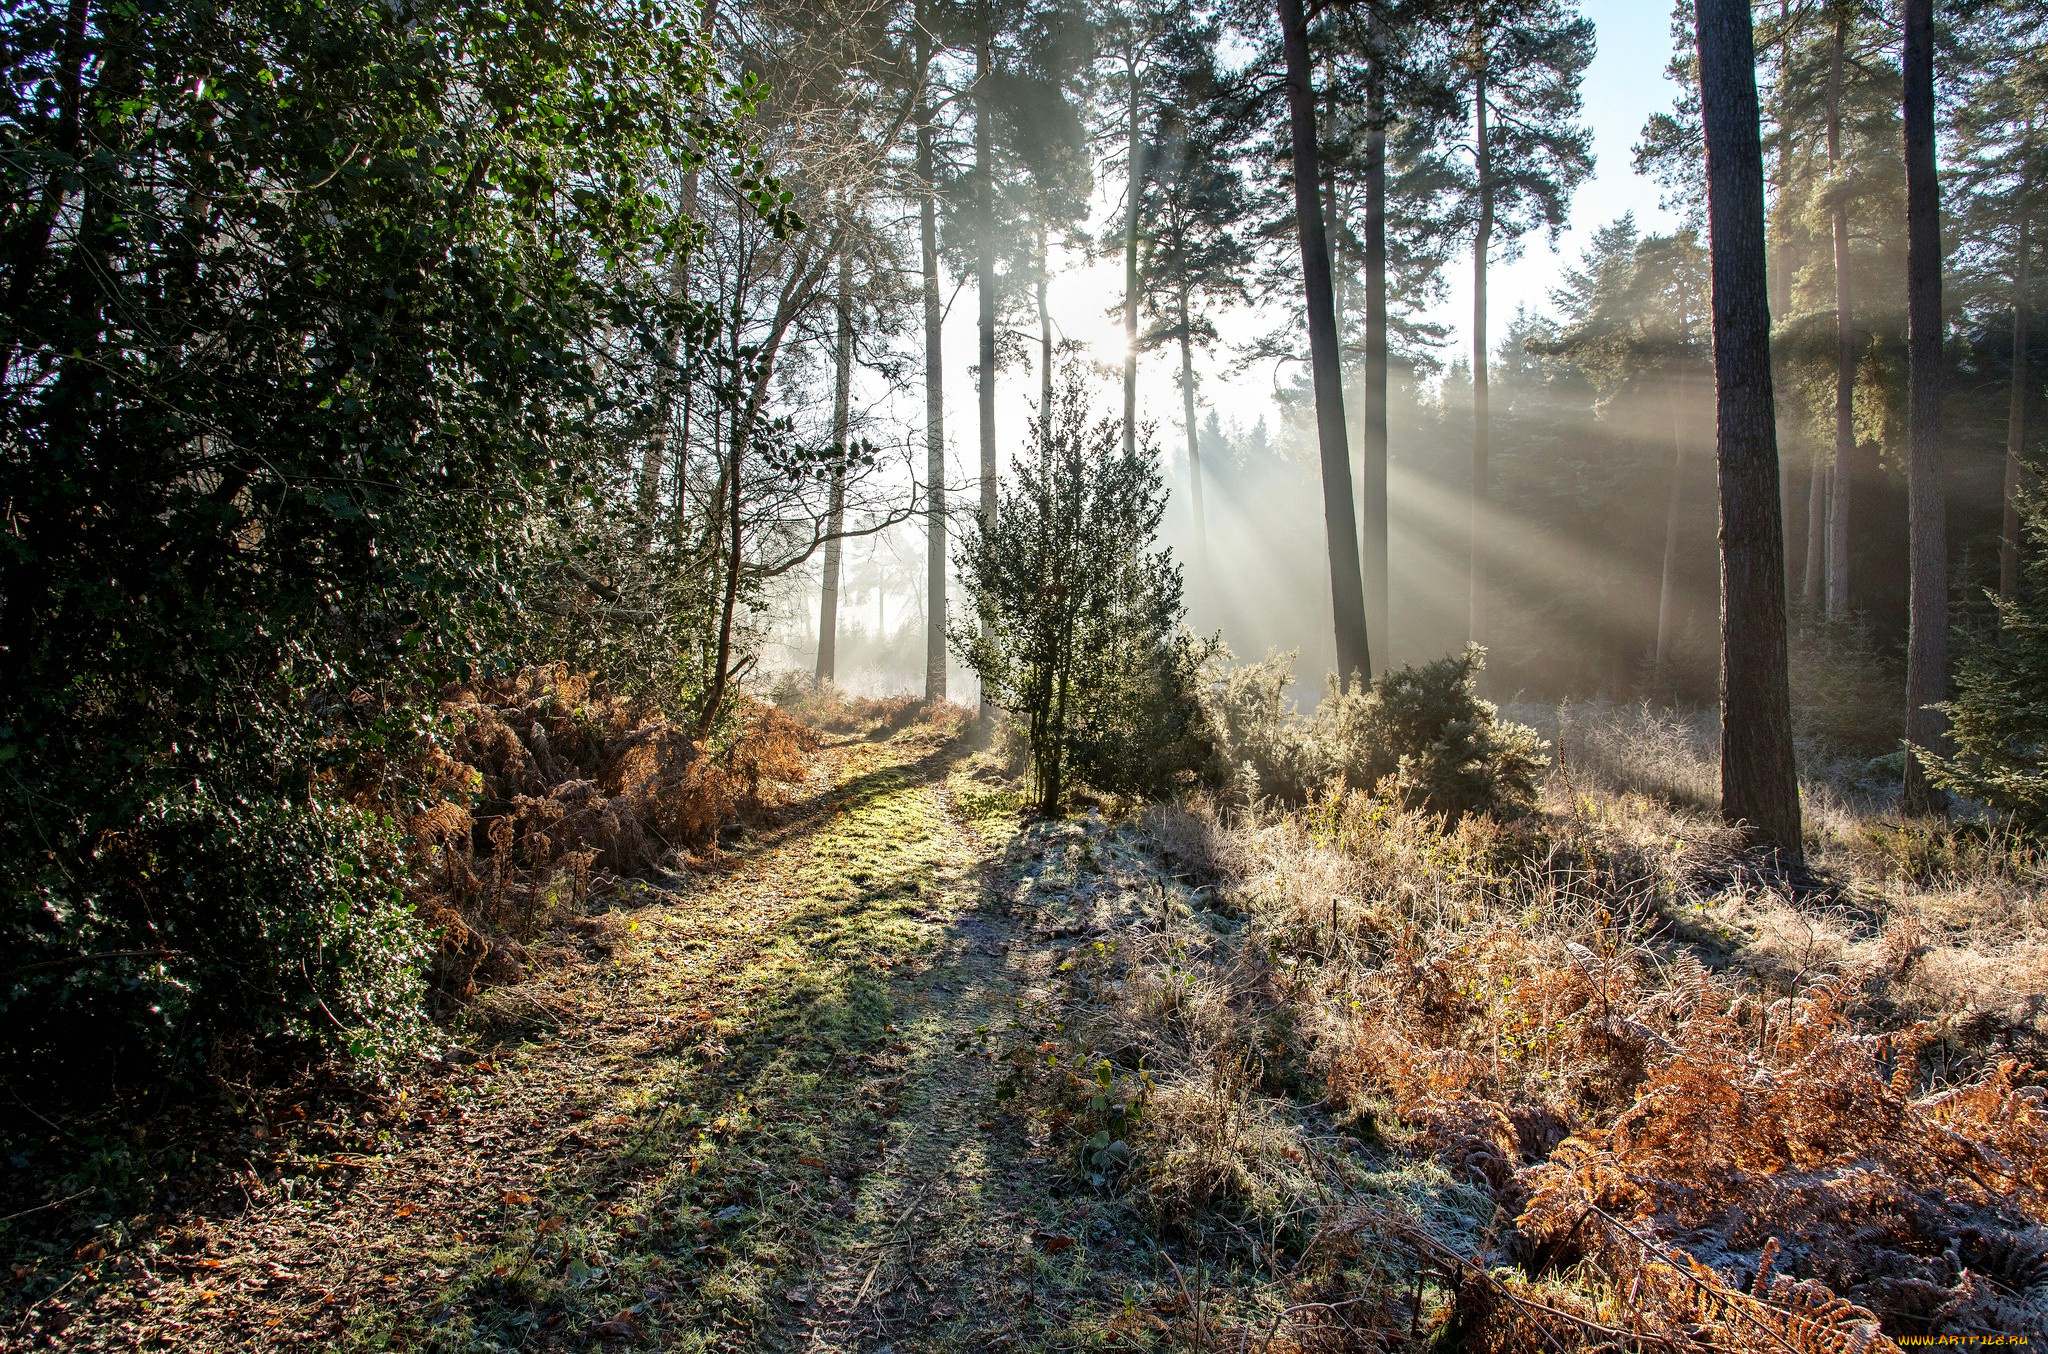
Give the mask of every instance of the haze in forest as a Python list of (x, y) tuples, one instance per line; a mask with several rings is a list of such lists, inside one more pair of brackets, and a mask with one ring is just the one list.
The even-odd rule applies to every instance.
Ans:
[[(1203, 633), (1218, 632), (1243, 656), (1299, 647), (1308, 698), (1335, 660), (1327, 631), (1328, 586), (1319, 550), (1320, 506), (1299, 473), (1313, 457), (1313, 436), (1299, 407), (1305, 355), (1246, 359), (1236, 350), (1281, 321), (1270, 306), (1219, 315), (1219, 347), (1197, 355), (1200, 415), (1235, 501), (1220, 503), (1215, 549), (1233, 561), (1228, 576), (1188, 574), (1190, 623)], [(1680, 89), (1667, 69), (1674, 41), (1670, 14), (1654, 3), (1590, 0), (1580, 7), (1596, 26), (1597, 51), (1583, 78), (1583, 119), (1593, 136), (1594, 173), (1575, 191), (1564, 230), (1537, 235), (1491, 265), (1489, 287), (1500, 324), (1522, 311), (1555, 313), (1551, 294), (1602, 226), (1628, 214), (1645, 233), (1676, 225), (1669, 190), (1635, 165), (1633, 151), (1649, 115), (1670, 107)], [(1389, 652), (1404, 661), (1433, 656), (1461, 642), (1464, 605), (1462, 547), (1444, 535), (1465, 512), (1453, 489), (1439, 481), (1469, 458), (1469, 427), (1433, 426), (1417, 408), (1404, 446), (1397, 439), (1393, 508), (1401, 608)], [(838, 680), (852, 691), (880, 694), (922, 690), (925, 557), (921, 530), (904, 526), (846, 546)], [(1056, 248), (1049, 300), (1055, 331), (1108, 370), (1120, 362), (1120, 260), (1092, 249)], [(1173, 496), (1164, 528), (1181, 559), (1193, 545), (1175, 358), (1154, 350), (1139, 362), (1141, 417), (1155, 425)], [(973, 279), (946, 276), (951, 308), (945, 336), (948, 429), (950, 472), (964, 484), (973, 480)], [(807, 670), (817, 661), (817, 578), (811, 573), (779, 593), (767, 664)], [(1418, 317), (1442, 330), (1438, 352), (1447, 365), (1469, 369), (1472, 287), (1468, 269), (1452, 266)], [(999, 439), (1006, 466), (1034, 414), (1039, 374), (1023, 366), (1006, 372), (998, 393)], [(1125, 206), (1124, 183), (1105, 173), (1090, 198), (1087, 228), (1093, 236), (1113, 231)], [(1503, 523), (1537, 553), (1557, 553), (1553, 570), (1598, 569), (1576, 546)], [(1242, 472), (1278, 455), (1297, 471), (1269, 494)], [(1443, 372), (1425, 373), (1414, 394), (1425, 403), (1444, 401)], [(921, 415), (912, 391), (884, 409), (907, 421)], [(1224, 61), (1241, 66), (1252, 54), (1241, 40), (1231, 40)], [(954, 664), (951, 681), (971, 693), (973, 675)], [(1690, 429), (1701, 448), (1711, 445), (1711, 424)], [(1453, 397), (1469, 398), (1469, 383), (1452, 385)], [(1711, 564), (1696, 582), (1712, 592)], [(883, 383), (866, 386), (879, 400)]]

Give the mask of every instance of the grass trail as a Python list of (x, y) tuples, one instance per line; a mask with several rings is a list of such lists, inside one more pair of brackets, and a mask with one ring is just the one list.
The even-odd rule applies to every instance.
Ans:
[(1032, 1307), (1079, 1276), (1059, 1276), (1058, 1214), (1020, 1125), (997, 1115), (987, 1033), (1015, 1003), (1019, 938), (990, 884), (1001, 848), (959, 813), (949, 780), (958, 745), (923, 725), (879, 743), (853, 739), (832, 751), (832, 787), (778, 829), (739, 849), (729, 872), (647, 890), (638, 905), (588, 919), (552, 968), (480, 1005), (472, 1050), (391, 1107), (380, 1153), (251, 1165), (241, 1211), (158, 1230), (158, 1239), (79, 1275), (66, 1347), (866, 1349), (1005, 1347), (1024, 1339)]

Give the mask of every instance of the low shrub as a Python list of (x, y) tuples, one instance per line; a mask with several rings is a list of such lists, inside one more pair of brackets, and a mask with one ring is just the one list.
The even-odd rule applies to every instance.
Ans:
[(1380, 674), (1367, 686), (1340, 690), (1332, 680), (1316, 712), (1302, 718), (1285, 699), (1295, 655), (1272, 654), (1257, 664), (1236, 665), (1224, 649), (1209, 666), (1203, 712), (1217, 753), (1216, 776), (1244, 793), (1299, 805), (1332, 783), (1385, 794), (1406, 806), (1456, 819), (1468, 814), (1518, 812), (1533, 805), (1537, 780), (1547, 763), (1547, 746), (1532, 728), (1499, 719), (1496, 707), (1478, 697), (1474, 676), (1483, 666), (1483, 651), (1473, 646), (1461, 654)]
[(202, 1073), (245, 1074), (250, 1056), (301, 1058), (340, 1054), (369, 1070), (382, 1069), (421, 1041), (429, 938), (405, 897), (399, 834), (381, 816), (319, 796), (225, 801), (197, 791), (153, 800), (127, 829), (103, 835), (79, 873), (40, 885), (41, 908), (8, 910), (4, 949), (14, 961), (0, 979), (0, 1015), (8, 1073), (20, 1085), (62, 1085), (66, 1097), (90, 1101), (124, 1089)]

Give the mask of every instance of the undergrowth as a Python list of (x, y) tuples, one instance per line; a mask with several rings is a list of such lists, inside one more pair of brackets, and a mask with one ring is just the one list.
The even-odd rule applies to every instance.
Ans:
[(513, 982), (523, 976), (523, 947), (549, 928), (586, 909), (595, 886), (666, 866), (685, 867), (740, 816), (775, 807), (810, 777), (819, 741), (811, 728), (775, 707), (741, 699), (726, 727), (708, 739), (666, 719), (659, 710), (559, 669), (446, 692), (440, 708), (446, 734), (424, 752), (417, 766), (425, 790), (405, 824), (416, 867), (412, 894), (418, 915), (439, 938), (433, 987), (445, 1005), (473, 995), (480, 984)]
[(1550, 719), (1561, 753), (1532, 815), (1443, 817), (1358, 790), (1321, 792), (1297, 810), (1197, 797), (1119, 823), (1096, 819), (1042, 829), (1039, 848), (1061, 863), (1035, 873), (1021, 900), (1077, 936), (1042, 1004), (1022, 1014), (1009, 1072), (1019, 1099), (1063, 1138), (1076, 1187), (1124, 1192), (1165, 1233), (1186, 1235), (1245, 1280), (1208, 1301), (1191, 1347), (1364, 1349), (1436, 1338), (1499, 1351), (1611, 1348), (1843, 1351), (1888, 1347), (1901, 1336), (2030, 1332), (2048, 1323), (2048, 1123), (2040, 1072), (2047, 965), (2038, 849), (1996, 830), (1901, 821), (1852, 780), (1807, 786), (1814, 880), (1794, 885), (1756, 865), (1700, 805), (1711, 782), (1711, 730), (1651, 711), (1578, 707)]

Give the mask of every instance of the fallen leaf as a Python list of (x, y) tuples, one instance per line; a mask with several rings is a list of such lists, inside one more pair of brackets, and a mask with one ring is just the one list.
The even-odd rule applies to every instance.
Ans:
[(502, 1202), (509, 1206), (520, 1206), (532, 1203), (534, 1199), (531, 1195), (514, 1191), (508, 1191), (501, 1196)]
[(595, 1328), (595, 1333), (602, 1339), (633, 1339), (638, 1333), (637, 1325), (628, 1313), (622, 1313), (617, 1317), (598, 1324)]
[(396, 1216), (400, 1218), (408, 1218), (418, 1211), (418, 1205), (409, 1201), (400, 1205), (396, 1211)]
[(1058, 1253), (1077, 1245), (1076, 1237), (1065, 1235), (1036, 1232), (1033, 1239), (1048, 1253)]
[(798, 1157), (799, 1164), (812, 1169), (824, 1169), (828, 1163), (822, 1158), (807, 1155)]

